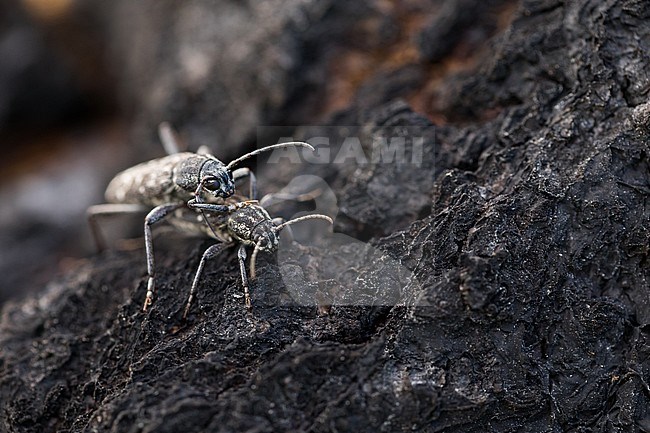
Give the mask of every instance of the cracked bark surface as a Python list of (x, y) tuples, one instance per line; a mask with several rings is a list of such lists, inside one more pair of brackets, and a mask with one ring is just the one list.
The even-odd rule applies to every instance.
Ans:
[[(158, 248), (159, 290), (154, 306), (146, 316), (139, 311), (146, 289), (144, 252), (110, 252), (93, 257), (65, 278), (52, 282), (33, 297), (4, 305), (0, 327), (0, 424), (5, 431), (234, 431), (619, 432), (650, 431), (650, 203), (650, 102), (650, 4), (631, 0), (613, 2), (490, 2), (474, 20), (462, 13), (476, 2), (434, 2), (414, 8), (409, 18), (365, 2), (355, 13), (383, 26), (368, 26), (379, 42), (382, 28), (415, 28), (411, 42), (419, 60), (384, 60), (356, 86), (342, 111), (324, 114), (329, 125), (358, 125), (359, 134), (393, 133), (400, 128), (418, 128), (426, 138), (421, 167), (377, 163), (312, 166), (304, 169), (328, 181), (338, 196), (340, 209), (336, 229), (384, 251), (412, 272), (419, 285), (402, 289), (400, 306), (333, 306), (325, 316), (317, 308), (292, 305), (277, 265), (265, 260), (252, 287), (253, 315), (242, 307), (235, 250), (226, 252), (208, 266), (190, 320), (179, 318), (201, 253), (209, 243), (177, 242)], [(290, 110), (304, 91), (311, 102), (318, 93), (308, 72), (325, 67), (325, 56), (307, 60), (298, 49), (287, 56), (306, 68), (279, 75), (281, 97), (256, 84), (257, 104), (279, 119), (316, 119)], [(347, 29), (352, 26), (341, 2), (329, 1), (327, 6), (298, 2), (275, 12), (287, 19), (272, 22), (281, 47), (295, 47), (305, 34), (294, 31), (295, 17), (326, 10), (332, 14), (309, 29), (309, 48), (319, 47), (323, 28)], [(145, 86), (136, 91), (146, 117), (157, 115), (147, 104), (156, 90)], [(222, 140), (232, 147), (260, 120), (258, 116)], [(201, 123), (187, 105), (166, 104), (160, 109)], [(356, 276), (372, 283), (377, 267), (360, 265)], [(219, 91), (207, 92), (202, 103), (218, 111)], [(507, 26), (495, 32), (496, 14), (512, 13)], [(385, 43), (387, 52), (405, 41), (396, 35)], [(477, 33), (493, 36), (485, 46), (471, 39)], [(261, 14), (253, 13), (251, 25), (265, 26)], [(436, 38), (455, 32), (449, 47)], [(206, 2), (194, 1), (195, 12), (210, 9)], [(142, 79), (143, 66), (127, 72)], [(340, 287), (355, 290), (341, 275)], [(214, 126), (231, 120), (229, 110)], [(328, 83), (349, 79), (335, 74)], [(289, 174), (277, 173), (278, 185)], [(459, 55), (469, 46), (472, 56)], [(181, 49), (170, 41), (167, 50)], [(134, 13), (129, 25), (142, 18)], [(248, 64), (236, 61), (225, 68)]]

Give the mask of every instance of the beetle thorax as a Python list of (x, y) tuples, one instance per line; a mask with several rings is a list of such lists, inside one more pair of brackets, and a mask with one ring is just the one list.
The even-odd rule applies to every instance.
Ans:
[(206, 161), (206, 157), (203, 155), (191, 155), (178, 164), (174, 169), (173, 178), (174, 183), (183, 190), (190, 192), (194, 192), (198, 185), (201, 168)]
[(251, 205), (242, 208), (233, 213), (229, 218), (227, 223), (228, 231), (240, 242), (249, 245), (255, 244), (255, 238), (260, 236), (260, 233), (269, 232), (273, 231), (273, 224), (270, 217), (266, 211), (259, 206)]

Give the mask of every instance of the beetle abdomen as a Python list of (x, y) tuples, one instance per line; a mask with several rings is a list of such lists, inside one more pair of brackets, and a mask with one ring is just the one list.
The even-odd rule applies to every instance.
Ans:
[(155, 206), (173, 201), (188, 200), (192, 198), (191, 193), (186, 193), (187, 197), (178, 197), (178, 190), (173, 181), (173, 171), (175, 166), (193, 154), (189, 153), (179, 153), (142, 163), (118, 173), (108, 185), (105, 195), (107, 202), (113, 203), (141, 204)]

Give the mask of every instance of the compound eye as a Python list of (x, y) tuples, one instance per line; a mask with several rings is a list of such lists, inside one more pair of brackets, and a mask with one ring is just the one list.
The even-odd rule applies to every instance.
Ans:
[(221, 182), (218, 179), (214, 178), (209, 178), (203, 182), (204, 188), (210, 191), (215, 191), (219, 190), (221, 186)]
[(267, 237), (268, 236), (262, 236), (258, 239), (257, 243), (259, 244), (260, 249), (264, 250), (265, 249), (268, 247), (269, 241)]

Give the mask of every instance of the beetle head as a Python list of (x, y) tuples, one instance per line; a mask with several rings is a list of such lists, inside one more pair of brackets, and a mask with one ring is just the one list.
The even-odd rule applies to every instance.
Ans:
[(256, 226), (252, 233), (252, 241), (260, 251), (275, 251), (277, 248), (279, 243), (278, 234), (274, 229), (273, 221), (267, 220)]
[(199, 178), (201, 181), (204, 189), (210, 194), (216, 197), (228, 198), (235, 192), (235, 186), (232, 174), (228, 168), (220, 161), (216, 159), (207, 159), (200, 169)]

